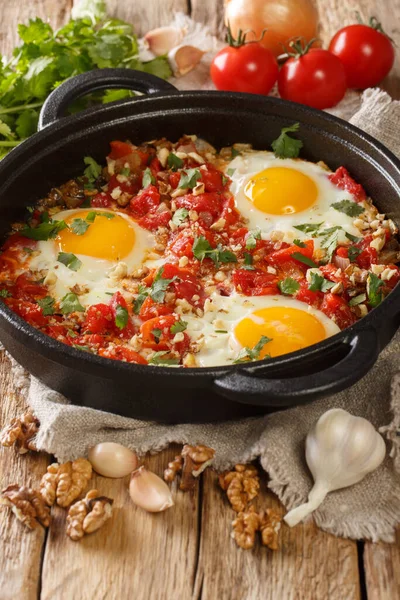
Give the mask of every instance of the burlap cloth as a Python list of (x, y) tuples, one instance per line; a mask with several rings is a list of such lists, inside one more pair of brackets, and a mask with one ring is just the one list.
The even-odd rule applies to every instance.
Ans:
[[(269, 486), (289, 509), (305, 501), (313, 482), (304, 459), (304, 442), (308, 431), (321, 414), (330, 408), (341, 407), (353, 414), (365, 417), (384, 432), (387, 438), (388, 452), (384, 464), (354, 487), (330, 493), (321, 507), (314, 514), (315, 521), (321, 528), (336, 535), (354, 538), (366, 538), (374, 540), (393, 541), (395, 525), (400, 522), (400, 438), (398, 434), (400, 423), (400, 376), (399, 369), (400, 339), (399, 335), (383, 352), (374, 368), (357, 384), (341, 393), (303, 407), (296, 408), (264, 417), (224, 423), (168, 426), (126, 418), (92, 409), (74, 406), (59, 394), (45, 387), (37, 380), (28, 376), (19, 366), (14, 363), (15, 374), (20, 377), (21, 393), (27, 392), (27, 401), (40, 420), (41, 425), (37, 441), (38, 448), (53, 454), (61, 461), (86, 455), (90, 446), (103, 441), (117, 441), (141, 453), (159, 451), (172, 442), (185, 443), (203, 443), (216, 449), (216, 468), (224, 468), (239, 462), (245, 462), (259, 457), (262, 465), (269, 476)], [(378, 139), (396, 153), (400, 154), (399, 126), (400, 120), (400, 102), (391, 101), (387, 94), (379, 90), (366, 90), (361, 99), (353, 92), (332, 112), (349, 120)], [(203, 63), (197, 70), (185, 78), (174, 82), (178, 87), (186, 89), (209, 88), (208, 69), (211, 56), (220, 43), (209, 35), (207, 31), (183, 15), (176, 15), (177, 23), (187, 28), (189, 39), (211, 52), (205, 55)]]

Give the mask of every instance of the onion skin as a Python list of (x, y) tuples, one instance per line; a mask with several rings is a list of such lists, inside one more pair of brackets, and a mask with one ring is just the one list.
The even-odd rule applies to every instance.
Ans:
[(230, 26), (233, 35), (237, 40), (239, 28), (244, 32), (249, 31), (247, 41), (259, 40), (263, 33), (267, 29), (261, 41), (262, 45), (272, 51), (275, 56), (282, 54), (289, 39), (295, 37), (303, 37), (308, 41), (317, 36), (318, 14), (312, 0), (225, 0), (225, 24)]

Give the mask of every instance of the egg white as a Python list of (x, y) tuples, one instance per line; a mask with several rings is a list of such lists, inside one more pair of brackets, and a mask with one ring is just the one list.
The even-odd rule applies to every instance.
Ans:
[(193, 340), (198, 343), (200, 350), (195, 354), (198, 366), (209, 367), (232, 364), (242, 347), (234, 335), (235, 328), (240, 321), (248, 316), (255, 310), (275, 306), (299, 309), (316, 317), (324, 327), (327, 338), (340, 332), (339, 327), (322, 312), (302, 302), (292, 298), (279, 295), (258, 297), (247, 297), (235, 294), (225, 298), (214, 292), (210, 298), (214, 310), (207, 310), (202, 318), (192, 315), (183, 315), (183, 320), (187, 322), (187, 332)]
[[(80, 303), (85, 307), (101, 302), (108, 303), (112, 294), (121, 289), (121, 283), (110, 276), (119, 261), (106, 260), (80, 254), (75, 254), (82, 264), (78, 270), (74, 271), (58, 261), (59, 247), (55, 240), (50, 239), (46, 241), (38, 241), (37, 252), (30, 262), (29, 267), (33, 270), (43, 271), (56, 276), (56, 282), (48, 284), (50, 294), (59, 301), (77, 285), (88, 288), (88, 292), (79, 296)], [(124, 213), (114, 212), (129, 222), (135, 232), (135, 244), (129, 254), (121, 260), (128, 266), (128, 273), (146, 263), (146, 255), (154, 249), (155, 239), (153, 235), (139, 226)], [(83, 210), (81, 209), (58, 212), (55, 216), (54, 220), (64, 220)]]
[[(332, 204), (344, 199), (353, 200), (352, 194), (339, 189), (328, 179), (329, 172), (319, 165), (300, 159), (278, 159), (272, 152), (264, 151), (251, 151), (237, 157), (228, 164), (226, 171), (232, 180), (230, 189), (235, 198), (236, 207), (248, 221), (247, 227), (252, 230), (259, 229), (264, 239), (268, 239), (270, 233), (275, 230), (284, 232), (284, 241), (290, 243), (295, 239), (309, 239), (311, 234), (306, 234), (294, 228), (294, 226), (309, 223), (323, 223), (321, 230), (336, 226), (342, 227), (343, 231), (339, 231), (339, 242), (346, 242), (345, 231), (357, 237), (360, 231), (353, 224), (353, 218), (332, 208)], [(285, 215), (267, 214), (257, 209), (253, 203), (246, 196), (244, 191), (248, 181), (258, 173), (272, 167), (285, 167), (294, 169), (306, 175), (313, 180), (317, 187), (318, 193), (317, 199), (313, 206), (301, 212)], [(317, 236), (315, 240), (315, 247), (319, 247), (321, 240)]]

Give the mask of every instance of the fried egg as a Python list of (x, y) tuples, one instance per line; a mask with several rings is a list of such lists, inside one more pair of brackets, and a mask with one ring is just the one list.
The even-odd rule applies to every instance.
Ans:
[(196, 354), (198, 366), (207, 367), (232, 364), (246, 347), (253, 350), (263, 336), (270, 339), (260, 350), (259, 360), (268, 356), (273, 357), (296, 351), (321, 341), (340, 332), (339, 327), (322, 312), (295, 299), (281, 296), (246, 297), (235, 294), (226, 298), (214, 293), (210, 299), (211, 303), (205, 312), (204, 317), (186, 316), (181, 317), (188, 323), (187, 332), (198, 346), (199, 350)]
[[(345, 231), (357, 237), (360, 231), (353, 226), (353, 218), (332, 208), (332, 204), (344, 199), (353, 200), (351, 194), (336, 187), (328, 178), (329, 172), (320, 165), (299, 159), (278, 159), (272, 152), (252, 151), (237, 157), (227, 165), (226, 171), (232, 180), (231, 189), (237, 208), (248, 221), (248, 229), (259, 229), (265, 238), (275, 229), (285, 234), (284, 241), (290, 243), (295, 239), (306, 239), (311, 236), (293, 228), (297, 225), (322, 223), (321, 230), (338, 226), (342, 228), (339, 234), (339, 241), (345, 242)], [(316, 247), (321, 241), (316, 237)]]
[[(38, 242), (37, 252), (30, 262), (30, 270), (47, 271), (48, 275), (46, 283), (50, 289), (51, 295), (58, 301), (75, 288), (79, 290), (79, 300), (84, 307), (100, 302), (108, 303), (111, 294), (121, 288), (120, 282), (112, 274), (117, 265), (123, 263), (127, 266), (128, 273), (145, 263), (147, 254), (154, 248), (155, 242), (154, 236), (141, 228), (126, 214), (101, 210), (87, 210), (78, 209), (62, 211), (56, 214), (53, 220), (64, 220), (69, 227), (60, 231), (56, 238)], [(60, 253), (78, 258), (78, 266), (72, 262), (73, 269), (59, 261)]]

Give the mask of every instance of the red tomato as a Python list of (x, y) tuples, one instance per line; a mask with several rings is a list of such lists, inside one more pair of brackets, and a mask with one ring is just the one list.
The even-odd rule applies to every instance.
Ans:
[(145, 189), (140, 192), (137, 196), (131, 199), (130, 204), (130, 209), (133, 214), (137, 217), (141, 217), (147, 214), (148, 212), (153, 211), (157, 208), (160, 202), (160, 194), (158, 190), (154, 185), (150, 185)]
[(293, 56), (287, 60), (280, 70), (278, 78), (278, 87), (280, 96), (285, 99), (320, 109), (324, 109), (335, 106), (343, 97), (347, 87), (344, 67), (339, 59), (326, 50), (320, 49), (306, 49), (304, 54)]
[(39, 305), (28, 301), (11, 298), (7, 298), (3, 300), (12, 310), (30, 324), (36, 327), (42, 327), (47, 324), (48, 320), (43, 314), (42, 310)]
[(166, 315), (162, 316), (147, 320), (140, 326), (140, 332), (142, 336), (143, 346), (159, 350), (165, 350), (169, 349), (169, 343), (175, 335), (170, 330), (170, 329), (178, 319), (172, 315)]
[(273, 252), (266, 257), (267, 263), (275, 267), (283, 267), (287, 262), (292, 263), (297, 268), (307, 269), (309, 267), (293, 257), (292, 254), (298, 253), (311, 260), (313, 255), (314, 248), (314, 244), (313, 240), (307, 240), (305, 243), (305, 247), (300, 247), (296, 245), (292, 245)]
[[(50, 325), (44, 329), (44, 333), (55, 339), (68, 345), (72, 345), (72, 339), (68, 336), (69, 330), (65, 327), (61, 325)], [(74, 337), (73, 343), (77, 343)]]
[(104, 192), (100, 192), (93, 197), (92, 198), (90, 203), (92, 207), (99, 208), (108, 208), (112, 205), (113, 201), (113, 200), (109, 193)]
[(324, 297), (323, 292), (319, 291), (313, 291), (309, 290), (308, 283), (304, 278), (300, 283), (300, 288), (296, 294), (296, 299), (304, 302), (316, 308), (319, 308)]
[(338, 57), (344, 66), (348, 87), (362, 89), (375, 86), (389, 73), (394, 63), (395, 53), (392, 42), (383, 31), (376, 19), (372, 18), (369, 25), (356, 24), (345, 27), (338, 31), (332, 39), (329, 46), (329, 51)]
[(113, 175), (110, 180), (108, 184), (107, 190), (109, 194), (116, 188), (120, 188), (122, 192), (131, 195), (137, 194), (141, 187), (141, 177), (134, 176), (130, 176), (126, 181), (120, 182), (117, 175)]
[(114, 330), (114, 313), (110, 306), (101, 303), (90, 306), (86, 313), (85, 320), (82, 326), (82, 330), (85, 332), (90, 332), (94, 334), (104, 334)]
[(234, 45), (230, 45), (222, 49), (214, 58), (212, 62), (210, 72), (212, 80), (218, 90), (222, 90), (267, 95), (275, 83), (278, 76), (278, 66), (275, 58), (271, 51), (265, 48), (256, 42), (245, 43), (245, 39), (239, 39)]
[(164, 212), (147, 214), (139, 220), (139, 225), (144, 228), (151, 231), (158, 229), (160, 227), (166, 227), (169, 223), (172, 217), (172, 212), (169, 210), (164, 210)]
[(144, 301), (140, 309), (139, 316), (144, 321), (157, 317), (170, 314), (174, 310), (168, 305), (154, 302), (149, 295)]
[(232, 273), (232, 281), (234, 284), (236, 289), (246, 295), (251, 296), (259, 296), (264, 295), (279, 294), (276, 275), (270, 274), (258, 269), (249, 270), (243, 269), (235, 269)]
[(98, 353), (100, 356), (108, 358), (114, 360), (120, 360), (126, 362), (137, 364), (147, 364), (147, 362), (140, 354), (129, 348), (121, 346), (113, 346), (109, 348), (103, 348), (99, 349)]
[(354, 196), (354, 199), (359, 202), (366, 199), (366, 193), (361, 184), (356, 183), (356, 181), (351, 177), (349, 173), (345, 167), (341, 166), (333, 173), (328, 176), (329, 180), (340, 189), (347, 191)]
[(46, 287), (42, 285), (37, 283), (28, 273), (23, 273), (16, 279), (15, 286), (15, 297), (26, 300), (39, 299), (46, 297), (48, 295), (48, 291)]
[(207, 170), (202, 170), (201, 173), (202, 175), (199, 181), (203, 182), (205, 187), (205, 192), (221, 192), (224, 188), (223, 178), (223, 174), (211, 165), (207, 165)]
[(385, 285), (390, 289), (393, 289), (397, 284), (400, 280), (400, 268), (397, 266), (393, 264), (388, 264), (387, 267), (388, 268), (395, 272), (389, 280), (385, 281)]
[(192, 194), (188, 194), (176, 198), (175, 201), (177, 207), (195, 211), (199, 214), (209, 212), (214, 218), (220, 215), (222, 204), (222, 198), (220, 194), (215, 192), (210, 193), (204, 193), (196, 196)]
[(111, 149), (111, 153), (110, 151), (109, 157), (114, 160), (119, 159), (128, 155), (133, 152), (134, 148), (133, 148), (132, 144), (124, 142), (118, 141), (113, 141), (110, 143)]
[[(177, 298), (186, 300), (193, 305), (197, 307), (203, 306), (204, 302), (204, 291), (201, 283), (199, 282), (194, 274), (188, 270), (181, 268), (171, 264), (165, 264), (161, 278), (168, 279), (177, 278), (169, 285), (173, 288)], [(192, 300), (198, 295), (198, 299)]]
[[(127, 304), (125, 299), (118, 290), (112, 297), (110, 301), (110, 307), (113, 315), (114, 333), (119, 337), (128, 338), (133, 336), (135, 332), (134, 327), (129, 315), (130, 311)], [(128, 319), (126, 324), (122, 327), (118, 327), (117, 324), (118, 311), (119, 307), (120, 307), (128, 311)]]
[(356, 317), (351, 311), (345, 299), (340, 296), (330, 293), (326, 293), (320, 309), (323, 312), (337, 324), (340, 329), (344, 329), (352, 325), (356, 321)]
[(221, 214), (221, 218), (225, 219), (226, 225), (230, 226), (234, 225), (238, 222), (240, 218), (240, 214), (235, 206), (235, 202), (233, 196), (231, 196), (225, 200), (223, 204), (223, 208)]

